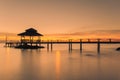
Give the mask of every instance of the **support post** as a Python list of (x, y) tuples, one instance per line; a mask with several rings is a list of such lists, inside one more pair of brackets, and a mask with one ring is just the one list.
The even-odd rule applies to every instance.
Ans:
[(39, 45), (40, 46), (41, 46), (41, 42), (42, 42), (40, 38)]
[(51, 52), (53, 49), (53, 43), (51, 39)]
[(69, 43), (69, 52), (71, 48), (70, 43), (70, 39), (68, 45)]
[(72, 51), (72, 40), (70, 38), (68, 43), (69, 45), (69, 51)]
[(49, 39), (47, 42), (47, 49), (49, 52)]
[(41, 38), (42, 37), (38, 36), (38, 43), (40, 47), (41, 45)]
[(98, 39), (97, 48), (98, 55), (100, 52), (100, 39)]
[(5, 39), (5, 45), (7, 48), (7, 44), (8, 40), (7, 42), (8, 38), (6, 34)]
[(80, 50), (82, 53), (82, 39), (80, 39)]
[(72, 38), (71, 41), (71, 46), (70, 44), (71, 48), (71, 52), (72, 50)]

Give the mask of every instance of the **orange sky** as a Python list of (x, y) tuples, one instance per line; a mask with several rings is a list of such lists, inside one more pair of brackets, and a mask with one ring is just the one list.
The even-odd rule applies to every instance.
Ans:
[[(75, 40), (84, 39), (99, 39), (97, 38), (104, 39), (110, 39), (108, 38), (115, 39), (120, 39), (119, 34), (120, 36), (120, 30), (98, 30), (98, 31), (84, 32), (78, 32), (67, 34), (69, 33), (65, 34), (66, 33), (62, 34), (43, 34), (44, 36), (43, 35), (42, 40), (67, 40), (71, 39)], [(20, 37), (17, 36), (17, 34), (13, 34), (12, 32), (12, 34), (8, 33), (0, 33), (0, 40), (6, 40), (6, 36), (7, 36), (7, 40), (9, 41), (14, 40), (20, 40)], [(38, 37), (34, 37), (35, 40), (39, 38)], [(29, 39), (29, 37), (27, 38), (26, 36), (26, 39)]]
[[(23, 0), (0, 0), (0, 32), (5, 32), (4, 34), (0, 33), (0, 40), (5, 40), (6, 32), (9, 33), (20, 33), (24, 31), (25, 29), (33, 27), (34, 28), (38, 30), (38, 32), (43, 33), (41, 34), (46, 35), (41, 39), (68, 39), (73, 38), (71, 39), (88, 38), (119, 38), (120, 32), (120, 7), (120, 1), (118, 0)], [(11, 36), (7, 39), (12, 40), (17, 38), (13, 35), (9, 35)]]
[(30, 27), (32, 27), (36, 28), (40, 32), (44, 34), (48, 34), (57, 33), (57, 34), (62, 33), (66, 33), (83, 32), (99, 30), (120, 30), (120, 7), (120, 1), (118, 0), (0, 0), (0, 32), (3, 32), (18, 33)]

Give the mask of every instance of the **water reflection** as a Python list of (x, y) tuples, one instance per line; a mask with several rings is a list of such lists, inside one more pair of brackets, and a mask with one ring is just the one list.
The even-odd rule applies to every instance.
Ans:
[(21, 61), (22, 59), (21, 64), (21, 80), (39, 80), (38, 74), (39, 68), (38, 69), (37, 64), (38, 66), (37, 61), (40, 56), (39, 55), (41, 54), (37, 53), (41, 51), (35, 50), (21, 50)]
[(84, 50), (81, 55), (80, 52), (80, 51), (74, 48), (70, 55), (68, 51), (69, 50), (55, 50), (47, 52), (47, 50), (29, 50), (31, 49), (25, 50), (9, 48), (0, 48), (1, 53), (0, 54), (0, 80), (120, 80), (120, 65), (119, 63), (120, 57), (118, 53), (119, 52), (112, 51), (114, 52), (106, 51), (100, 55), (99, 55), (94, 51), (95, 52), (90, 51), (86, 51)]
[(59, 51), (57, 51), (56, 54), (56, 80), (60, 80), (60, 69), (61, 65), (60, 63), (61, 59), (60, 61), (60, 56), (61, 56)]
[[(21, 57), (20, 59), (20, 54), (16, 54), (18, 53), (14, 54), (14, 50), (10, 51), (12, 50), (10, 48), (6, 48), (4, 49), (2, 49), (2, 52), (0, 58), (0, 80), (17, 80), (15, 79), (19, 80), (20, 65)], [(5, 53), (4, 51), (5, 50)]]
[[(6, 54), (6, 59), (5, 60), (6, 60), (6, 64), (5, 64), (6, 65), (5, 68), (6, 70), (11, 69), (9, 68), (10, 66), (9, 65), (10, 65), (10, 49), (9, 48), (6, 48), (6, 52), (7, 54)], [(9, 66), (9, 67), (8, 67)]]

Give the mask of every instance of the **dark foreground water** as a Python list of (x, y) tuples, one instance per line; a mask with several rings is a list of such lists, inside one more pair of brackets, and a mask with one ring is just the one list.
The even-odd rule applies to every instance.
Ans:
[(71, 52), (68, 51), (68, 45), (54, 45), (53, 50), (54, 51), (47, 51), (46, 48), (41, 50), (40, 49), (36, 50), (24, 50), (11, 48), (7, 48), (3, 47), (3, 44), (0, 44), (0, 80), (120, 80), (120, 52), (114, 50), (120, 45), (102, 45), (102, 47), (100, 55), (98, 55), (96, 49), (96, 45), (83, 45), (83, 49), (84, 49), (82, 53), (80, 53), (79, 49), (79, 45), (73, 45), (73, 51)]

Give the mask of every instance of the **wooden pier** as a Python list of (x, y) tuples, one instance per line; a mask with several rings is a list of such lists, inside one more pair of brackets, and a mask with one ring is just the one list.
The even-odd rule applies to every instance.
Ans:
[[(71, 51), (72, 51), (73, 47), (72, 45), (75, 44), (79, 44), (80, 46), (80, 52), (82, 52), (83, 48), (82, 49), (83, 44), (97, 44), (97, 52), (100, 53), (101, 45), (102, 44), (120, 44), (120, 40), (110, 39), (102, 40), (104, 39), (93, 39), (95, 40), (90, 39), (86, 40), (83, 39), (75, 40), (70, 39), (65, 41), (55, 40), (57, 41), (49, 40), (45, 41), (41, 40), (40, 42), (35, 41), (31, 42), (26, 42), (27, 44), (36, 45), (41, 46), (39, 45), (46, 44), (47, 46), (47, 50), (50, 51), (48, 50), (53, 50), (54, 47), (52, 46), (55, 44), (68, 44), (68, 50)], [(6, 42), (5, 45), (7, 47), (15, 47), (24, 43), (19, 42)]]

